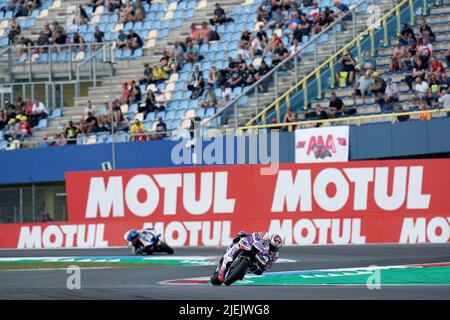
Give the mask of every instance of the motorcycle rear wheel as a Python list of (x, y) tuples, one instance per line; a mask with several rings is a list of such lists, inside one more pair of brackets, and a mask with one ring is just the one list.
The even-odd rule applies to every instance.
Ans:
[(247, 271), (251, 264), (249, 260), (244, 258), (240, 258), (240, 261), (231, 269), (230, 270), (227, 277), (225, 278), (224, 283), (227, 287), (233, 283), (238, 280), (243, 279)]

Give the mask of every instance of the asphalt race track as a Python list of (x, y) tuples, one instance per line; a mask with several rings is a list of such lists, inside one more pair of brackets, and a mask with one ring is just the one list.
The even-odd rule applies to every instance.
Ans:
[[(196, 300), (211, 299), (376, 299), (450, 299), (450, 285), (384, 286), (380, 289), (369, 290), (366, 286), (330, 285), (313, 286), (309, 285), (269, 286), (243, 286), (217, 287), (205, 285), (164, 285), (161, 281), (184, 278), (211, 276), (215, 266), (148, 266), (146, 267), (134, 267), (91, 269), (81, 269), (81, 290), (68, 290), (66, 284), (68, 275), (65, 269), (43, 270), (28, 270), (0, 271), (0, 299), (192, 299)], [(280, 258), (295, 259), (294, 263), (275, 264), (271, 271), (290, 271), (335, 268), (366, 267), (373, 265), (380, 266), (445, 262), (450, 262), (450, 244), (425, 245), (372, 245), (283, 247)], [(131, 254), (127, 248), (114, 248), (108, 249), (0, 250), (0, 258), (10, 257), (89, 256), (127, 256)], [(174, 251), (176, 256), (220, 256), (224, 248), (179, 248)]]

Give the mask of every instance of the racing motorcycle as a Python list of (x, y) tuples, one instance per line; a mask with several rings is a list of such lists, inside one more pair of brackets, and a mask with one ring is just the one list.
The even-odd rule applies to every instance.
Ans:
[(124, 238), (127, 242), (129, 247), (135, 255), (148, 254), (152, 254), (156, 252), (161, 252), (171, 254), (175, 253), (173, 249), (160, 239), (161, 235), (156, 233), (153, 229), (144, 229), (139, 234), (137, 239), (132, 239), (130, 232), (131, 230), (125, 233)]
[(243, 237), (232, 247), (228, 249), (219, 262), (213, 275), (210, 280), (213, 285), (220, 285), (223, 283), (228, 286), (238, 280), (242, 280), (248, 272), (254, 273), (258, 270), (265, 270), (265, 267), (269, 260), (268, 246), (264, 244), (257, 238), (255, 238), (254, 234), (250, 234), (244, 237)]

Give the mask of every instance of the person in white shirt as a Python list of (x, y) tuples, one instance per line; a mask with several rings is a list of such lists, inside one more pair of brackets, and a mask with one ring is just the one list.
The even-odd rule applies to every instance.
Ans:
[(443, 108), (445, 109), (450, 108), (450, 88), (446, 91), (442, 90), (441, 95), (438, 100), (438, 101)]
[(426, 98), (429, 86), (427, 82), (419, 77), (417, 77), (416, 80), (416, 84), (415, 88), (416, 98), (421, 99), (423, 98), (424, 99)]
[(166, 102), (166, 98), (163, 92), (159, 89), (157, 89), (155, 96), (155, 106), (157, 107), (158, 111), (164, 111), (165, 109)]
[(386, 103), (391, 103), (398, 102), (399, 100), (398, 93), (399, 93), (397, 85), (394, 82), (393, 84), (392, 78), (388, 78), (387, 81), (387, 85), (385, 91), (385, 99)]
[(289, 56), (292, 56), (300, 49), (301, 45), (299, 43), (298, 39), (295, 38), (292, 43), (292, 44), (289, 49)]
[(89, 99), (87, 106), (84, 109), (83, 116), (85, 120), (90, 112), (93, 116), (96, 116), (96, 109), (93, 105), (92, 107), (92, 103)]

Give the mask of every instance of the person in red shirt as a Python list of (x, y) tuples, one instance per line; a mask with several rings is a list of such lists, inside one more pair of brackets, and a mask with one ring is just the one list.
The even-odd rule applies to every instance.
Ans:
[(442, 76), (443, 73), (444, 75), (446, 71), (444, 66), (441, 61), (440, 61), (434, 57), (431, 57), (431, 71), (436, 74), (436, 76), (440, 79)]
[(27, 116), (23, 116), (19, 119), (21, 119), (18, 130), (18, 134), (20, 138), (21, 142), (22, 141), (26, 140), (24, 139), (31, 136), (32, 134), (32, 130), (30, 125), (27, 120)]

